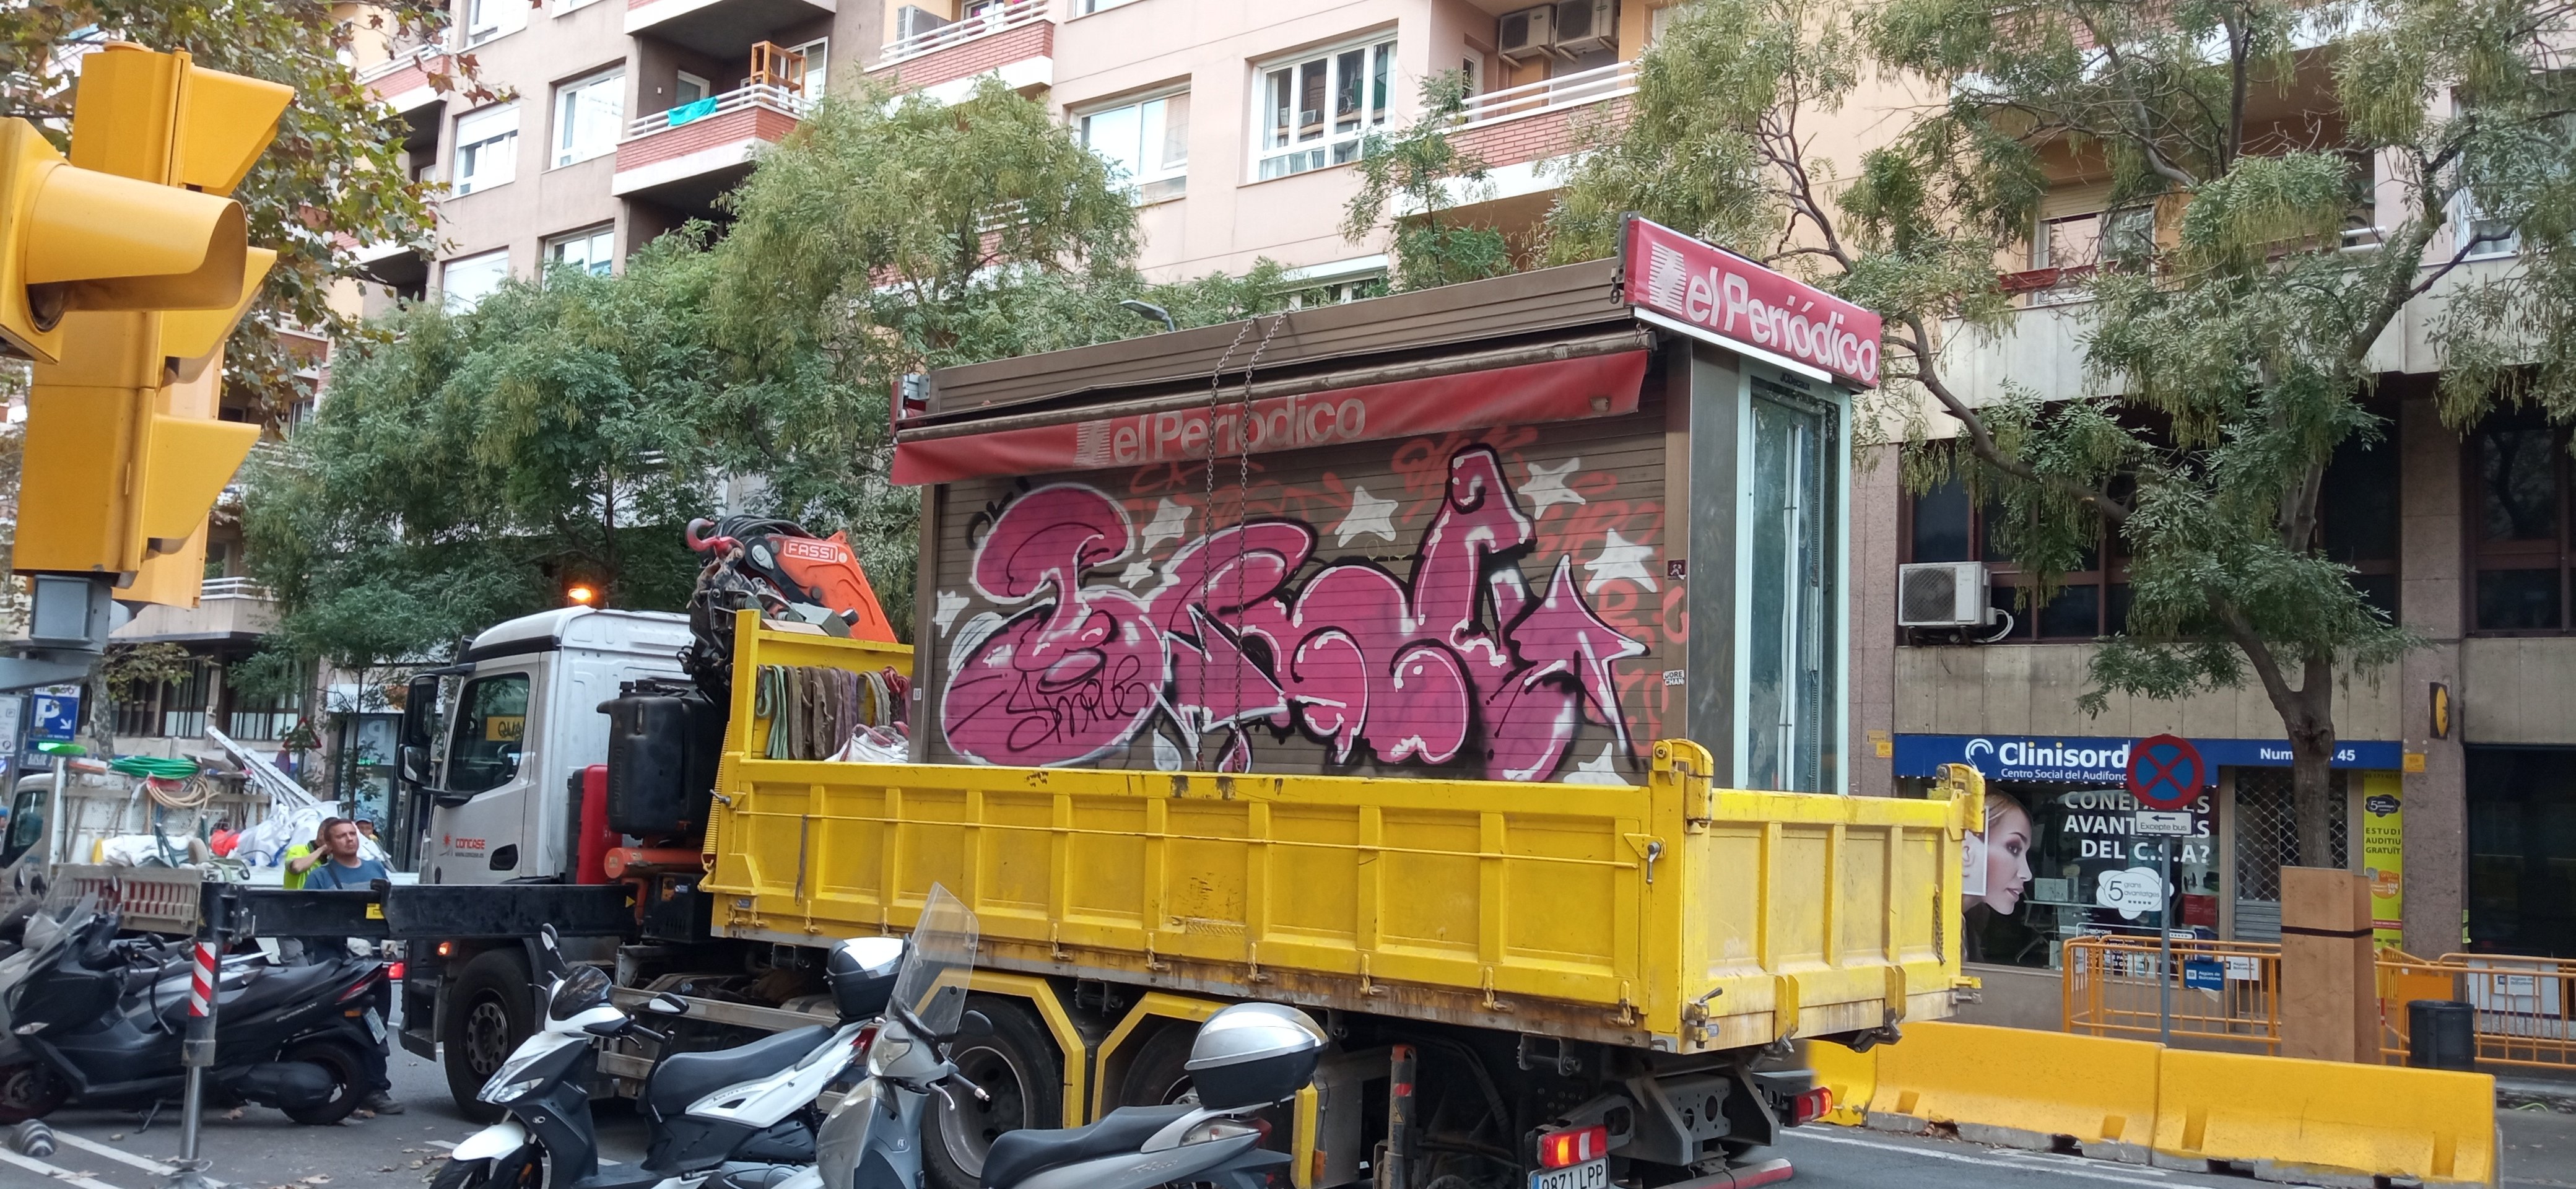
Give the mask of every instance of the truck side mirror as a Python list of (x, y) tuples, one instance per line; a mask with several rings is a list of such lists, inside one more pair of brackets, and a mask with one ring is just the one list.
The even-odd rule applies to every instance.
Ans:
[(399, 749), (399, 764), (401, 777), (405, 782), (417, 785), (426, 785), (428, 781), (428, 748), (419, 744), (404, 744)]

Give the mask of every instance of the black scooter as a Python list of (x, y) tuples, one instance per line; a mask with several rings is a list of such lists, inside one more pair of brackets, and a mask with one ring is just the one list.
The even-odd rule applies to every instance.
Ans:
[[(180, 1049), (188, 1021), (186, 948), (139, 940), (116, 940), (120, 915), (105, 911), (64, 921), (61, 938), (42, 952), (13, 955), (15, 981), (0, 991), (11, 1036), (24, 1051), (18, 1062), (0, 1067), (0, 1123), (40, 1117), (63, 1105), (140, 1107), (179, 1096), (184, 1080)], [(218, 977), (216, 1063), (207, 1073), (212, 1098), (276, 1107), (301, 1124), (327, 1125), (343, 1120), (384, 1077), (383, 1019), (374, 1006), (386, 973), (383, 962), (341, 957), (306, 966), (273, 967), (254, 961), (226, 960)]]

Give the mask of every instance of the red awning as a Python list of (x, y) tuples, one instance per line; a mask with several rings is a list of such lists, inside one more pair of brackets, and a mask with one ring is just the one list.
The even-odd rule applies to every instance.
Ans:
[(1176, 462), (1205, 457), (1278, 451), (1450, 431), (1623, 415), (1636, 411), (1649, 352), (1638, 350), (1254, 400), (1247, 419), (1239, 402), (1187, 408), (899, 442), (891, 474), (896, 484), (930, 484), (994, 475), (1030, 475)]

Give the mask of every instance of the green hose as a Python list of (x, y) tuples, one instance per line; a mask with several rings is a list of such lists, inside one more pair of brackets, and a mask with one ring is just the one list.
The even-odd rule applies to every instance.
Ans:
[(138, 756), (127, 756), (113, 759), (109, 765), (110, 770), (122, 775), (170, 780), (183, 780), (197, 775), (201, 767), (193, 760)]

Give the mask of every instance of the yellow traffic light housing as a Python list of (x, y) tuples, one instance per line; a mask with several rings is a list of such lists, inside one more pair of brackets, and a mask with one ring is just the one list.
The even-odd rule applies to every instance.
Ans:
[(223, 309), (239, 302), (247, 248), (242, 210), (229, 199), (77, 168), (65, 162), (30, 123), (14, 118), (0, 121), (0, 334), (16, 352), (46, 363), (59, 360), (62, 347), (60, 320), (73, 311), (188, 310)]

